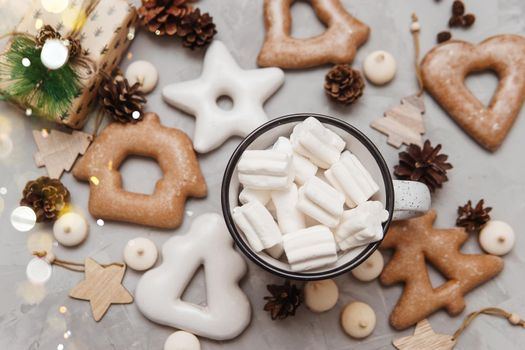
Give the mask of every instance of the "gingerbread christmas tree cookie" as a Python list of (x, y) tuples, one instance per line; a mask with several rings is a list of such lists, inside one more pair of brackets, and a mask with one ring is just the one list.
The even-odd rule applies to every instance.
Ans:
[[(405, 284), (403, 292), (390, 317), (390, 322), (393, 327), (400, 330), (410, 327), (441, 308), (445, 308), (450, 315), (457, 315), (462, 312), (465, 307), (464, 295), (476, 287), (491, 279), (503, 269), (503, 260), (498, 257), (489, 255), (468, 255), (460, 252), (460, 248), (469, 237), (463, 228), (437, 229), (433, 228), (433, 224), (436, 218), (436, 213), (433, 209), (424, 216), (410, 220), (395, 222), (391, 227), (381, 245), (381, 249), (394, 249), (395, 253), (384, 269), (380, 279), (383, 284), (390, 285), (401, 282)], [(427, 268), (427, 262), (439, 270), (448, 281), (436, 288), (432, 287)]]
[[(127, 222), (162, 228), (177, 228), (182, 221), (185, 202), (187, 197), (204, 197), (207, 193), (207, 188), (191, 142), (187, 135), (178, 129), (164, 127), (155, 113), (147, 113), (142, 121), (135, 124), (112, 123), (96, 139), (85, 155), (77, 164), (73, 170), (73, 174), (77, 179), (90, 182), (89, 212), (96, 218)], [(128, 192), (123, 189), (119, 168), (127, 156), (136, 155), (155, 159), (163, 172), (163, 178), (157, 182), (153, 195)]]

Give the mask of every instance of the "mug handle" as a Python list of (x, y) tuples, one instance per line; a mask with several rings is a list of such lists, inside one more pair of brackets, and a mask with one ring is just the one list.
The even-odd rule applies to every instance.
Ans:
[(404, 220), (420, 216), (426, 213), (431, 208), (431, 199), (430, 192), (427, 186), (421, 182), (398, 180), (393, 180), (395, 198), (394, 207), (393, 220)]

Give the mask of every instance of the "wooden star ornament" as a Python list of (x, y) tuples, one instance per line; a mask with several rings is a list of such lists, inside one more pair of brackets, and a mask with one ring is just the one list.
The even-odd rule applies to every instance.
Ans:
[(396, 349), (401, 350), (450, 350), (454, 348), (456, 342), (451, 335), (441, 334), (435, 333), (432, 328), (427, 319), (425, 319), (417, 323), (413, 336), (409, 336), (395, 339), (392, 343)]
[(106, 267), (102, 266), (92, 259), (88, 258), (85, 261), (85, 279), (76, 286), (70, 291), (69, 296), (73, 298), (89, 301), (95, 321), (99, 321), (101, 319), (112, 304), (128, 304), (133, 302), (133, 296), (121, 285), (126, 269), (126, 264), (113, 264)]

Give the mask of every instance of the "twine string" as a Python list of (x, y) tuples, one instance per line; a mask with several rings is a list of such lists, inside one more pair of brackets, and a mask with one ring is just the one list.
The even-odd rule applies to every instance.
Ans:
[[(78, 272), (85, 272), (85, 263), (80, 263), (59, 259), (55, 257), (55, 258), (49, 261), (50, 264), (59, 266), (68, 270)], [(33, 251), (33, 255), (39, 258), (44, 258), (49, 254), (45, 251)], [(122, 267), (125, 265), (122, 263), (113, 262), (108, 264), (99, 264), (100, 266), (104, 267), (117, 266)]]
[[(419, 88), (417, 95), (420, 96), (424, 94), (424, 88), (422, 75), (420, 63), (420, 34), (419, 23), (417, 15), (414, 12), (412, 15), (412, 25), (411, 30), (413, 38), (415, 55), (415, 65), (416, 77), (418, 82)], [(417, 27), (413, 26), (417, 23)]]
[(483, 315), (490, 315), (505, 318), (514, 326), (520, 326), (525, 328), (525, 320), (521, 319), (516, 313), (510, 313), (502, 309), (493, 307), (489, 307), (473, 312), (466, 316), (459, 328), (457, 329), (452, 338), (455, 342), (466, 329), (478, 316)]

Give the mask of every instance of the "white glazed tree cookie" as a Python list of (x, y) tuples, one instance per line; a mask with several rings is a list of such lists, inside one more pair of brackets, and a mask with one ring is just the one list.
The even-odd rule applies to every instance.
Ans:
[[(177, 328), (205, 337), (217, 340), (235, 339), (248, 325), (251, 318), (251, 307), (247, 297), (238, 285), (239, 280), (243, 277), (247, 270), (244, 260), (233, 248), (233, 242), (222, 217), (214, 213), (207, 213), (196, 218), (187, 234), (174, 236), (165, 243), (162, 250), (163, 262), (160, 266), (145, 273), (140, 280), (136, 289), (136, 302), (140, 311), (148, 318), (157, 323)], [(202, 306), (183, 301), (181, 297), (193, 276), (201, 265), (204, 267), (207, 296), (207, 306)]]
[[(202, 74), (198, 79), (173, 84), (164, 88), (163, 97), (168, 103), (181, 110), (196, 117), (195, 134), (193, 140), (195, 150), (200, 153), (206, 153), (218, 147), (228, 138), (235, 135), (244, 137), (269, 119), (263, 109), (263, 103), (284, 83), (284, 72), (278, 68), (269, 68), (249, 70), (242, 70), (237, 64), (223, 43), (215, 40), (208, 49), (205, 56)], [(229, 96), (233, 102), (232, 110), (225, 110), (218, 106), (217, 99), (222, 96)]]

